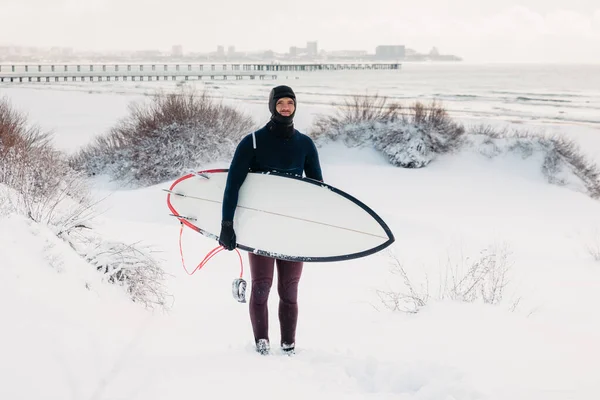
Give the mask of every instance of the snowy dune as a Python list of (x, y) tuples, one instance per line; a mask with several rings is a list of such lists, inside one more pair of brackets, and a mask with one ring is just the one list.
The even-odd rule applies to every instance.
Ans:
[[(0, 219), (0, 246), (3, 256), (0, 280), (0, 299), (4, 305), (0, 338), (0, 399), (185, 399), (192, 398), (307, 399), (492, 399), (593, 399), (600, 396), (597, 373), (600, 356), (600, 317), (595, 309), (600, 302), (600, 264), (591, 257), (585, 245), (600, 244), (600, 203), (577, 191), (547, 183), (535, 160), (509, 155), (488, 159), (473, 152), (441, 157), (422, 170), (392, 168), (373, 150), (344, 149), (333, 143), (320, 150), (325, 180), (369, 204), (388, 224), (397, 238), (390, 251), (347, 262), (306, 265), (300, 288), (300, 313), (297, 354), (291, 358), (277, 354), (262, 358), (253, 351), (247, 305), (234, 302), (229, 287), (238, 270), (237, 254), (221, 252), (191, 278), (182, 268), (177, 241), (179, 225), (167, 215), (164, 191), (168, 183), (138, 190), (123, 190), (98, 178), (94, 191), (99, 198), (109, 195), (99, 206), (105, 212), (95, 221), (96, 229), (112, 239), (149, 244), (160, 250), (173, 303), (170, 313), (152, 313), (131, 302), (119, 288), (103, 282), (98, 274), (46, 228), (4, 211)], [(109, 127), (126, 111), (123, 95), (48, 92), (44, 104), (54, 99), (62, 104), (53, 120), (37, 105), (27, 110), (33, 119), (57, 128), (56, 145), (71, 152)], [(503, 245), (510, 250), (509, 284), (500, 303), (493, 305), (436, 299), (450, 260), (452, 265), (478, 257), (483, 249)], [(417, 288), (428, 282), (431, 300), (416, 314), (389, 311), (380, 301), (376, 290), (404, 290), (402, 278), (389, 270), (394, 255)], [(186, 229), (182, 240), (188, 268), (198, 262), (217, 244)], [(270, 298), (271, 340), (278, 343), (277, 297), (275, 287)], [(77, 110), (93, 103), (99, 106), (78, 122), (68, 121)], [(600, 139), (583, 130), (587, 151), (600, 150)], [(304, 115), (299, 123), (307, 127), (309, 119)], [(226, 163), (202, 167), (227, 167)], [(318, 109), (302, 110), (310, 115)]]

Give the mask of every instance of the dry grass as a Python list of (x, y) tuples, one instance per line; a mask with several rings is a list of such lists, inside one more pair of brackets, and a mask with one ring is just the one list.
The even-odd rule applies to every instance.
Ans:
[[(33, 175), (34, 171), (38, 174), (45, 172), (43, 167), (53, 168), (60, 158), (51, 145), (51, 132), (42, 132), (39, 127), (29, 125), (26, 115), (13, 108), (7, 99), (1, 99), (0, 104), (0, 182), (18, 190), (24, 183), (29, 183), (41, 191), (47, 183), (40, 179), (35, 179), (38, 175)], [(33, 182), (27, 182), (31, 177), (33, 178)]]
[(172, 296), (168, 295), (168, 291), (165, 284), (166, 274), (153, 254), (157, 251), (150, 247), (137, 244), (127, 244), (120, 242), (105, 241), (98, 237), (87, 235), (77, 241), (78, 245), (74, 247), (79, 254), (104, 275), (108, 282), (124, 287), (132, 301), (142, 304), (145, 308), (150, 309), (168, 310), (172, 302)]
[(417, 102), (410, 106), (410, 113), (404, 118), (408, 123), (421, 129), (426, 138), (431, 151), (437, 154), (445, 154), (459, 149), (464, 143), (465, 130), (463, 126), (454, 122), (450, 117), (445, 109), (440, 103), (433, 101), (428, 107), (422, 103)]
[(394, 122), (400, 119), (404, 111), (401, 105), (397, 103), (390, 103), (387, 97), (376, 95), (371, 96), (363, 95), (356, 95), (344, 99), (344, 104), (340, 105), (335, 108), (335, 114), (321, 117), (315, 120), (312, 134), (316, 137), (327, 134), (334, 128), (338, 128), (344, 125), (375, 121), (380, 122)]
[(16, 149), (22, 154), (26, 154), (32, 150), (37, 150), (48, 149), (50, 146), (51, 134), (42, 132), (39, 127), (29, 125), (26, 115), (13, 108), (8, 100), (4, 98), (0, 100), (0, 156), (4, 157), (9, 150)]
[(504, 291), (509, 282), (508, 274), (512, 264), (510, 257), (511, 253), (506, 245), (500, 246), (493, 245), (486, 249), (482, 249), (477, 257), (461, 257), (458, 262), (448, 258), (439, 289), (438, 297), (440, 300), (447, 299), (465, 302), (481, 301), (486, 304), (497, 304), (502, 301)]
[(1, 100), (0, 105), (0, 182), (13, 189), (16, 195), (5, 199), (13, 204), (15, 209), (33, 220), (65, 229), (70, 229), (89, 217), (91, 205), (86, 184), (82, 176), (70, 168), (64, 156), (51, 145), (51, 133), (41, 131), (39, 127), (29, 125), (26, 116), (13, 108), (7, 100)]
[[(376, 292), (385, 308), (394, 311), (399, 311), (409, 313), (418, 313), (432, 298), (437, 301), (447, 300), (470, 303), (477, 302), (493, 305), (502, 303), (505, 290), (509, 282), (509, 274), (512, 264), (510, 251), (506, 245), (499, 246), (493, 245), (483, 250), (475, 257), (466, 257), (461, 254), (458, 260), (448, 257), (437, 283), (438, 289), (435, 295), (430, 292), (430, 279), (425, 275), (425, 283), (418, 286), (410, 279), (403, 265), (396, 256), (391, 255), (391, 274), (401, 277), (401, 289), (389, 290), (377, 290)], [(512, 309), (516, 308), (516, 304), (512, 304)]]
[(415, 286), (409, 277), (402, 263), (396, 257), (392, 257), (390, 273), (400, 276), (405, 290), (376, 290), (377, 295), (384, 306), (391, 311), (399, 311), (409, 313), (418, 313), (420, 309), (426, 306), (430, 298), (429, 291), (429, 283), (427, 279), (425, 284), (418, 287)]

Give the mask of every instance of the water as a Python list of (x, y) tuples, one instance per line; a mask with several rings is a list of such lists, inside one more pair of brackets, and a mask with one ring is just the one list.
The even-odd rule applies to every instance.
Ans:
[[(343, 103), (345, 97), (355, 94), (381, 95), (407, 105), (415, 100), (429, 102), (434, 99), (442, 102), (449, 112), (467, 118), (493, 118), (521, 122), (532, 120), (543, 122), (583, 124), (600, 129), (600, 65), (471, 64), (453, 63), (405, 63), (400, 71), (346, 71), (305, 73), (295, 79), (291, 76), (278, 80), (291, 85), (297, 93), (301, 102), (305, 104), (322, 104)], [(241, 100), (264, 101), (268, 87), (273, 86), (271, 81), (247, 81), (242, 83), (225, 82), (216, 84), (223, 93)]]
[(465, 124), (493, 124), (540, 132), (570, 135), (600, 159), (600, 147), (595, 137), (600, 137), (600, 65), (545, 64), (404, 63), (400, 71), (327, 71), (304, 73), (281, 72), (277, 80), (210, 80), (182, 82), (123, 82), (6, 84), (0, 85), (0, 96), (7, 95), (15, 105), (26, 111), (41, 125), (55, 131), (58, 136), (64, 131), (79, 145), (85, 141), (80, 135), (101, 134), (127, 113), (126, 102), (144, 99), (143, 95), (152, 93), (159, 89), (170, 89), (183, 85), (210, 90), (210, 94), (251, 113), (259, 124), (269, 118), (267, 103), (269, 90), (276, 84), (287, 84), (293, 87), (298, 96), (297, 127), (305, 131), (309, 129), (316, 115), (332, 113), (332, 104), (341, 104), (351, 95), (380, 95), (407, 106), (417, 100), (426, 103), (437, 100), (446, 108), (452, 117)]

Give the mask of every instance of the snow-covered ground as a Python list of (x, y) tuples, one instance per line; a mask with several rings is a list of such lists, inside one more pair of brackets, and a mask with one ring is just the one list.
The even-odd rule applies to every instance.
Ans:
[[(98, 197), (109, 195), (98, 207), (104, 211), (95, 222), (96, 229), (112, 239), (155, 246), (169, 275), (167, 286), (174, 299), (169, 313), (151, 312), (130, 301), (120, 288), (109, 284), (49, 230), (17, 215), (4, 212), (0, 218), (0, 292), (2, 328), (0, 332), (0, 399), (240, 399), (386, 399), (585, 400), (599, 398), (600, 322), (600, 262), (594, 260), (587, 247), (600, 245), (600, 203), (575, 190), (548, 184), (535, 160), (509, 154), (491, 159), (471, 152), (441, 157), (424, 169), (410, 170), (392, 167), (374, 150), (345, 149), (334, 143), (320, 149), (325, 181), (365, 201), (388, 223), (397, 240), (388, 251), (353, 261), (306, 265), (300, 285), (297, 355), (261, 357), (254, 352), (247, 305), (238, 303), (231, 297), (231, 282), (238, 272), (237, 254), (222, 251), (192, 277), (182, 269), (178, 244), (179, 224), (166, 214), (165, 184), (136, 190), (122, 190), (99, 179), (93, 190)], [(4, 92), (35, 121), (57, 130), (56, 146), (71, 152), (109, 128), (123, 115), (131, 95), (27, 89), (11, 90)], [(497, 305), (437, 299), (446, 274), (479, 257), (484, 248), (497, 252), (506, 245), (509, 283)], [(417, 314), (394, 312), (384, 307), (376, 291), (405, 291), (402, 277), (391, 272), (390, 262), (399, 261), (416, 289), (428, 283), (430, 300)], [(186, 229), (182, 240), (187, 264), (197, 263), (217, 244)], [(600, 155), (600, 137), (591, 129), (579, 131), (586, 151)], [(271, 340), (278, 343), (277, 294), (274, 286), (270, 300)], [(299, 123), (308, 127), (310, 113), (317, 109), (299, 109)], [(260, 108), (249, 105), (250, 113)]]

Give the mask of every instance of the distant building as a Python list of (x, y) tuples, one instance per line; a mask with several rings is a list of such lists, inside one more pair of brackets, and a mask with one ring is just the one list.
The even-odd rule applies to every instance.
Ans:
[(62, 55), (62, 49), (59, 47), (51, 47), (49, 53), (50, 56), (53, 57), (57, 57)]
[(218, 46), (217, 47), (217, 55), (220, 56), (225, 56), (225, 53), (224, 46), (220, 45)]
[(364, 57), (368, 55), (368, 52), (364, 50), (333, 50), (335, 51), (330, 51), (326, 53), (328, 56), (337, 57)]
[(316, 56), (318, 53), (318, 45), (316, 41), (312, 41), (307, 42), (307, 54), (310, 56)]
[(149, 59), (156, 58), (160, 58), (162, 53), (158, 50), (141, 50), (139, 51), (135, 51), (134, 54), (136, 57)]
[(174, 45), (173, 47), (172, 45), (171, 55), (175, 57), (182, 57), (183, 55), (183, 50), (182, 45)]
[(235, 54), (235, 46), (229, 46), (228, 49), (228, 56), (234, 56)]
[(404, 45), (381, 45), (376, 47), (375, 55), (377, 59), (404, 59), (406, 51)]
[(298, 55), (298, 48), (295, 46), (291, 46), (289, 50), (289, 52), (290, 56), (295, 57)]

